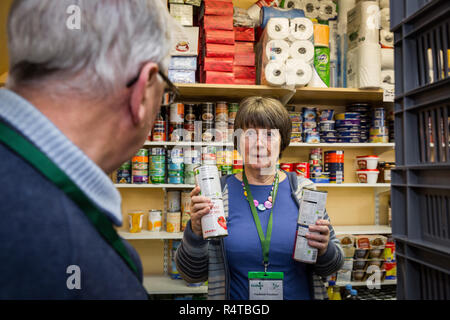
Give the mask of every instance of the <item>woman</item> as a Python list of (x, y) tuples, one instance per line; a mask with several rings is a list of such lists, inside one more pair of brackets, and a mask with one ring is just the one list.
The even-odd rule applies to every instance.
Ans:
[(319, 276), (327, 276), (339, 270), (343, 263), (343, 254), (326, 214), (324, 219), (309, 227), (308, 242), (310, 246), (318, 249), (317, 263), (311, 265), (295, 261), (292, 257), (295, 240), (300, 198), (304, 187), (315, 188), (310, 180), (276, 169), (276, 165), (282, 151), (290, 144), (291, 122), (288, 113), (279, 101), (270, 98), (250, 97), (241, 102), (234, 126), (238, 150), (243, 157), (245, 171), (222, 178), (225, 214), (227, 218), (228, 236), (219, 240), (206, 241), (202, 239), (201, 217), (209, 212), (211, 205), (209, 198), (199, 196), (199, 186), (191, 192), (191, 218), (184, 233), (184, 237), (176, 255), (177, 269), (187, 282), (199, 282), (208, 280), (208, 299), (247, 299), (254, 296), (254, 287), (249, 285), (255, 273), (248, 272), (266, 272), (270, 275), (268, 280), (277, 283), (275, 279), (282, 273), (282, 292), (271, 292), (273, 299), (326, 299), (325, 287)]

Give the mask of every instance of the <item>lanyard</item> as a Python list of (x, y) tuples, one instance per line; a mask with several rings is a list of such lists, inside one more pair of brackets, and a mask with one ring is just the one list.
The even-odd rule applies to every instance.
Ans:
[(108, 219), (98, 208), (79, 188), (74, 182), (41, 151), (21, 135), (7, 126), (7, 125), (0, 120), (0, 141), (28, 162), (43, 175), (60, 189), (72, 200), (73, 200), (84, 213), (104, 239), (113, 247), (134, 273), (138, 277), (138, 272), (136, 267), (122, 241)]
[(278, 172), (276, 173), (272, 199), (272, 206), (269, 218), (266, 235), (265, 237), (262, 229), (260, 220), (258, 215), (256, 209), (254, 202), (245, 173), (245, 168), (244, 166), (243, 176), (243, 180), (247, 194), (247, 200), (249, 204), (259, 236), (263, 253), (264, 272), (267, 272), (267, 268), (269, 264), (269, 255), (271, 236), (272, 232), (273, 218), (273, 210), (278, 189), (279, 181), (279, 177)]

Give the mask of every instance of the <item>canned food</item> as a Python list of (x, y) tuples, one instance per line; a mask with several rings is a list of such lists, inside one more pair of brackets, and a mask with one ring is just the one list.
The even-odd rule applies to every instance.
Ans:
[(334, 114), (334, 110), (332, 109), (324, 109), (320, 111), (320, 115), (319, 117), (320, 121), (332, 121), (333, 119)]
[(320, 130), (323, 131), (332, 131), (334, 130), (335, 122), (333, 121), (321, 121), (320, 124)]
[(207, 164), (215, 165), (217, 162), (216, 151), (216, 147), (214, 146), (205, 146), (203, 147), (202, 148), (202, 163)]
[(299, 143), (303, 141), (302, 134), (301, 132), (293, 132), (291, 133), (290, 142), (295, 143)]
[(302, 123), (300, 122), (292, 122), (292, 132), (299, 132), (301, 133), (303, 131), (302, 128), (303, 130)]
[(161, 231), (162, 221), (162, 214), (161, 210), (151, 210), (149, 211), (148, 220), (148, 230), (150, 231), (157, 232)]
[(191, 200), (189, 191), (183, 191), (181, 194), (181, 231), (184, 231), (190, 218), (190, 212), (191, 212), (190, 208), (190, 204)]
[(195, 122), (193, 121), (185, 121), (184, 126), (184, 141), (192, 142), (195, 138)]
[(165, 150), (162, 148), (153, 148), (152, 151), (152, 155), (150, 156), (149, 175), (150, 182), (155, 184), (160, 183), (164, 183), (165, 181)]
[(212, 121), (203, 121), (202, 124), (202, 141), (207, 142), (212, 142), (214, 139), (214, 122)]
[(166, 141), (166, 137), (165, 122), (164, 120), (156, 120), (154, 126), (152, 130), (151, 139), (151, 141)]
[(281, 163), (280, 166), (281, 170), (283, 170), (287, 172), (294, 172), (294, 163)]
[(302, 176), (306, 178), (309, 178), (309, 163), (305, 162), (301, 162), (303, 163), (295, 163), (294, 166), (295, 171), (297, 175), (298, 176)]
[(222, 165), (221, 166), (221, 172), (222, 176), (233, 174), (233, 166), (228, 164), (224, 164)]
[(168, 177), (168, 183), (171, 184), (183, 184), (184, 182), (184, 178), (181, 171), (180, 176), (176, 176), (170, 175)]
[(228, 107), (226, 102), (217, 102), (216, 104), (215, 117), (215, 121), (218, 122), (223, 122), (228, 123)]
[(215, 115), (214, 104), (215, 103), (203, 103), (201, 109), (202, 113), (201, 114), (201, 119), (204, 121), (210, 122), (214, 122)]
[(234, 127), (234, 124), (237, 112), (239, 108), (239, 104), (237, 103), (229, 103), (228, 106), (228, 120), (229, 126)]
[(383, 108), (375, 108), (373, 112), (373, 119), (378, 120), (384, 120), (386, 118), (385, 109)]
[(166, 231), (170, 233), (173, 233), (180, 232), (181, 224), (181, 212), (167, 212), (166, 215)]
[(183, 141), (184, 135), (184, 124), (182, 123), (172, 123), (171, 121), (169, 128), (169, 140), (173, 142), (176, 142)]
[(228, 235), (226, 221), (223, 204), (223, 199), (211, 199), (213, 206), (208, 214), (204, 215), (201, 219), (203, 238), (206, 239), (222, 238)]
[(185, 122), (194, 122), (196, 119), (195, 106), (196, 108), (195, 104), (185, 104), (184, 107), (184, 118)]
[(308, 132), (307, 134), (306, 132), (306, 137), (305, 142), (308, 143), (320, 143), (320, 134), (317, 132)]
[(138, 233), (142, 231), (143, 225), (144, 212), (142, 211), (133, 211), (128, 213), (129, 223), (129, 232), (132, 233)]
[(302, 107), (303, 120), (305, 121), (310, 120), (310, 121), (314, 120), (315, 122), (317, 115), (317, 108), (312, 108), (304, 107), (303, 109)]
[(298, 112), (293, 111), (289, 112), (289, 115), (292, 123), (297, 122), (301, 123), (303, 121), (301, 112)]
[(198, 166), (199, 164), (195, 163), (197, 164), (185, 164), (184, 173), (184, 180), (186, 184), (195, 184), (194, 168)]
[(217, 167), (214, 165), (203, 165), (197, 167), (194, 171), (195, 178), (198, 186), (199, 186), (201, 191), (201, 195), (206, 197), (213, 198), (217, 198), (221, 199), (222, 197), (221, 186)]
[(184, 152), (184, 163), (185, 165), (190, 164), (200, 164), (201, 162), (201, 155), (198, 149), (186, 149)]
[(181, 103), (172, 103), (170, 106), (170, 113), (169, 117), (170, 123), (183, 123), (184, 121), (184, 105)]
[(360, 120), (360, 113), (356, 112), (346, 112), (344, 113), (337, 113), (335, 117), (336, 117), (336, 121), (339, 120), (345, 120), (356, 119)]
[(121, 169), (117, 170), (116, 181), (117, 184), (130, 184), (132, 175), (131, 174), (131, 170), (119, 170)]
[(176, 212), (181, 210), (180, 195), (180, 191), (168, 191), (167, 193), (168, 211), (171, 212)]

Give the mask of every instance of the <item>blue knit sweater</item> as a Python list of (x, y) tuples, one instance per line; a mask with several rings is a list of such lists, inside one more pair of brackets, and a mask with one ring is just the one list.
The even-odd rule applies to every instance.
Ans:
[[(138, 269), (140, 276), (139, 280), (112, 247), (105, 241), (80, 209), (60, 190), (45, 178), (22, 158), (0, 143), (0, 299), (147, 299), (147, 294), (142, 285), (142, 265), (136, 252), (127, 242), (123, 241)], [(89, 194), (101, 209), (113, 222), (120, 223), (117, 212), (108, 211), (102, 207), (101, 202), (108, 203), (106, 193), (115, 194), (104, 181), (100, 173), (97, 181), (88, 182), (91, 187), (95, 185), (99, 191)], [(14, 111), (31, 107), (10, 92), (0, 90), (0, 119), (20, 131), (17, 127), (11, 124), (11, 118), (7, 121), (5, 101), (14, 101)], [(74, 166), (79, 166), (88, 170), (98, 170), (93, 165), (70, 157), (65, 159)], [(64, 138), (58, 132), (51, 141)], [(120, 209), (120, 195), (118, 199), (112, 199), (110, 203), (118, 203)], [(21, 116), (17, 113), (16, 120)], [(43, 119), (38, 116), (36, 121)]]

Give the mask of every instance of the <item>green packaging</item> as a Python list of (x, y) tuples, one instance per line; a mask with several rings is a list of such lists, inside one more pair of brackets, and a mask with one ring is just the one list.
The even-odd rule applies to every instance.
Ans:
[(315, 47), (314, 64), (314, 66), (318, 74), (327, 87), (329, 87), (330, 83), (330, 51), (329, 47)]

